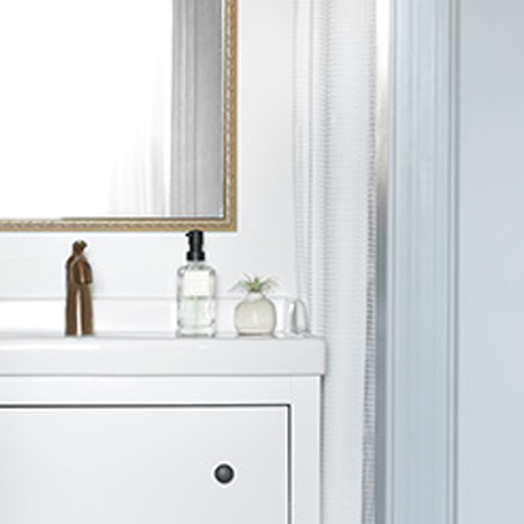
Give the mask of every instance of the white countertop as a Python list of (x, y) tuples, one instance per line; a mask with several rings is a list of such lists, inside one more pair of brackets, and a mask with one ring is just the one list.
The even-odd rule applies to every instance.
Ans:
[(256, 337), (178, 338), (173, 336), (153, 334), (112, 334), (90, 337), (64, 337), (58, 333), (0, 333), (0, 376), (206, 376), (295, 376), (322, 375), (325, 371), (325, 349), (323, 340), (306, 337), (286, 338)]

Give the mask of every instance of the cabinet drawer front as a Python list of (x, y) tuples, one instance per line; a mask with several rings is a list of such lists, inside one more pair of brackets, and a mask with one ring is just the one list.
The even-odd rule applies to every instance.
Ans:
[(288, 509), (288, 410), (286, 406), (264, 407), (183, 407), (179, 406), (103, 407), (50, 407), (0, 407), (0, 523), (8, 524), (286, 524)]

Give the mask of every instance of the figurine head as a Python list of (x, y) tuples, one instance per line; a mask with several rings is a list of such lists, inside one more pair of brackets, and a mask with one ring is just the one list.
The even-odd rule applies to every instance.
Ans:
[(74, 242), (73, 247), (73, 252), (76, 254), (81, 254), (87, 246), (86, 242), (85, 242), (82, 240)]

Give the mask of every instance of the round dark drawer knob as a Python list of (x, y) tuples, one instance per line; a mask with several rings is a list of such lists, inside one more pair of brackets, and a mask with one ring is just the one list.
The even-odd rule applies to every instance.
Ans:
[(221, 464), (215, 468), (214, 475), (217, 481), (222, 484), (228, 484), (234, 479), (235, 473), (233, 469), (230, 465), (226, 464)]

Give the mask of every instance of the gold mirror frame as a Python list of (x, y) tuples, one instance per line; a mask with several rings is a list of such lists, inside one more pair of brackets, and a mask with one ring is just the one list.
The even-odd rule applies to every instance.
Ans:
[(185, 231), (193, 229), (200, 229), (206, 231), (235, 231), (237, 226), (237, 125), (237, 33), (238, 11), (237, 0), (224, 0), (225, 10), (224, 69), (224, 105), (223, 116), (224, 120), (223, 149), (224, 188), (223, 192), (224, 206), (224, 216), (212, 218), (77, 218), (38, 220), (34, 219), (22, 220), (0, 219), (0, 231), (17, 232), (43, 231), (48, 232), (86, 231), (113, 232), (154, 232)]

